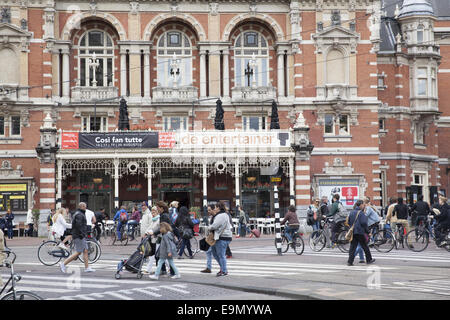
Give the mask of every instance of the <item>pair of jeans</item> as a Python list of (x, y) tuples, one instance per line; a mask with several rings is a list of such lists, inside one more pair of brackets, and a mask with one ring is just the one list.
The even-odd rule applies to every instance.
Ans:
[(286, 238), (287, 238), (289, 242), (291, 242), (293, 237), (294, 233), (299, 230), (299, 226), (293, 226), (295, 227), (288, 226), (285, 228), (285, 232)]
[(8, 239), (13, 239), (13, 227), (8, 227), (7, 229)]
[(220, 239), (216, 241), (215, 245), (211, 247), (212, 249), (212, 253), (214, 257), (218, 263), (222, 272), (227, 273), (227, 268), (226, 251), (228, 244), (229, 246), (230, 241), (228, 240), (220, 240)]
[(348, 263), (352, 265), (355, 257), (357, 247), (359, 244), (362, 248), (366, 257), (366, 262), (372, 261), (372, 257), (368, 245), (367, 246), (365, 235), (355, 234), (354, 233), (350, 246)]
[(320, 222), (318, 221), (314, 222), (312, 225), (313, 231), (318, 231), (320, 228)]
[(124, 224), (126, 225), (126, 221), (125, 223), (120, 222), (122, 221), (119, 221), (117, 227), (117, 236), (118, 240), (121, 240), (122, 236), (121, 233), (121, 229), (123, 225)]
[(134, 233), (135, 229), (138, 224), (139, 223), (135, 220), (130, 220), (130, 222), (129, 220), (127, 224), (128, 226), (128, 235), (130, 235), (133, 239), (134, 237)]
[(185, 247), (188, 249), (189, 255), (190, 256), (192, 256), (192, 253), (190, 239), (186, 239), (182, 238), (181, 241), (182, 241), (181, 244), (180, 249), (178, 255), (181, 257), (183, 254)]
[(176, 266), (175, 266), (173, 258), (167, 258), (169, 259), (159, 259), (158, 261), (157, 268), (155, 272), (155, 276), (159, 277), (162, 268), (165, 264), (166, 260), (169, 262), (171, 269), (173, 269), (174, 273), (174, 275), (178, 275), (179, 273), (179, 272)]
[(206, 259), (207, 257), (206, 267), (207, 269), (212, 270), (212, 247), (209, 247), (207, 251), (206, 252)]
[(364, 253), (362, 248), (358, 242), (358, 245), (355, 252), (355, 255), (359, 255), (360, 262), (361, 261), (365, 261), (364, 257)]

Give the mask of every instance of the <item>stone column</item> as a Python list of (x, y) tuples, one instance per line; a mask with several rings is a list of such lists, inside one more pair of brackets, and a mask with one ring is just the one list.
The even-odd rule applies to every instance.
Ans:
[(280, 52), (277, 52), (277, 76), (278, 96), (280, 97), (284, 97), (285, 95), (284, 82), (284, 52), (278, 51)]
[(62, 171), (63, 161), (65, 160), (59, 159), (61, 160), (57, 161), (57, 181), (56, 200), (56, 209), (57, 209), (61, 208), (62, 204)]
[(206, 52), (204, 51), (200, 51), (200, 98), (205, 98), (206, 96)]
[(207, 218), (208, 218), (207, 209), (207, 164), (205, 161), (203, 164), (203, 170), (202, 174), (203, 182), (203, 221), (205, 221), (206, 225), (208, 225)]
[(121, 52), (120, 55), (120, 89), (121, 87), (120, 94), (122, 96), (126, 96), (127, 90), (127, 81), (126, 58), (126, 54), (125, 52)]
[(150, 99), (150, 54), (149, 52), (144, 52), (144, 99)]
[(69, 50), (64, 50), (62, 51), (63, 57), (62, 83), (63, 93), (63, 97), (65, 98), (69, 98), (70, 92), (70, 69), (69, 54)]
[(309, 136), (309, 131), (310, 129), (307, 125), (303, 116), (302, 112), (300, 112), (293, 129), (293, 140), (292, 147), (295, 152), (295, 199), (297, 215), (306, 216), (306, 209), (310, 203), (311, 195), (310, 158), (312, 151), (314, 147), (310, 141)]
[(229, 51), (227, 50), (223, 52), (223, 95), (225, 99), (229, 99), (230, 97), (230, 88), (229, 69)]
[(291, 158), (289, 158), (289, 179), (290, 197), (290, 205), (295, 205), (295, 185), (294, 174), (295, 162), (293, 157)]
[(237, 210), (239, 206), (240, 208), (240, 177), (239, 162), (239, 158), (237, 158), (235, 164), (235, 188), (236, 204), (236, 208)]
[(117, 208), (119, 207), (119, 167), (120, 161), (119, 159), (115, 159), (113, 160), (114, 166), (114, 207)]
[(152, 169), (152, 161), (151, 159), (147, 159), (147, 173), (148, 191), (148, 197), (147, 199), (149, 208), (153, 207), (152, 206), (152, 174), (153, 176)]

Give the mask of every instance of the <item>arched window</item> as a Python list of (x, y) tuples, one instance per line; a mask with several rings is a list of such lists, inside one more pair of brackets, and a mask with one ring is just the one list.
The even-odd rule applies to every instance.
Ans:
[[(192, 86), (192, 51), (191, 44), (188, 37), (183, 33), (179, 31), (168, 31), (161, 36), (158, 41), (158, 47), (157, 51), (158, 61), (158, 69), (157, 77), (158, 85), (164, 87), (173, 87), (173, 82), (174, 78), (171, 74), (171, 68), (174, 73), (178, 73), (177, 78), (177, 86)], [(176, 67), (172, 64), (176, 61)]]
[[(258, 32), (252, 31), (248, 31), (241, 34), (237, 37), (234, 45), (235, 49), (234, 53), (235, 57), (235, 86), (238, 87), (251, 86), (254, 78), (256, 79), (257, 86), (268, 86), (269, 80), (269, 49), (267, 41), (263, 35)], [(253, 73), (250, 77), (250, 83), (245, 71), (253, 57), (254, 57), (256, 65), (254, 68)]]
[(347, 70), (346, 61), (344, 55), (341, 51), (336, 49), (331, 49), (328, 53), (326, 60), (326, 84), (343, 84), (347, 83), (347, 74)]
[(89, 65), (89, 59), (93, 58), (95, 52), (95, 56), (99, 63), (98, 67), (96, 69), (96, 75), (97, 86), (114, 86), (114, 80), (113, 72), (114, 68), (114, 47), (112, 39), (107, 32), (100, 30), (89, 30), (80, 38), (78, 60), (79, 58), (79, 68), (78, 73), (81, 86), (93, 86), (93, 69)]

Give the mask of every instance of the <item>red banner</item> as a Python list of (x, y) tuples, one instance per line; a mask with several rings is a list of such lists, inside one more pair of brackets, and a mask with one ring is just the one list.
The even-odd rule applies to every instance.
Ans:
[(78, 149), (79, 147), (79, 133), (77, 132), (63, 132), (62, 134), (61, 149)]
[(171, 149), (174, 148), (176, 142), (175, 139), (175, 133), (173, 132), (159, 132), (159, 148), (167, 148)]

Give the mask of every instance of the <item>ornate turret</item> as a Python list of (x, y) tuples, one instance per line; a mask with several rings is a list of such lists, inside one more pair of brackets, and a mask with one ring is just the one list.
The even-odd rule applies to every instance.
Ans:
[(401, 19), (405, 17), (416, 16), (425, 16), (429, 15), (434, 16), (434, 12), (432, 7), (430, 3), (426, 0), (404, 0), (403, 4), (399, 13), (398, 18)]

